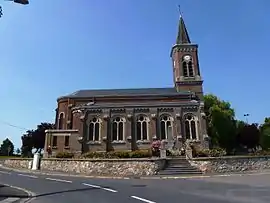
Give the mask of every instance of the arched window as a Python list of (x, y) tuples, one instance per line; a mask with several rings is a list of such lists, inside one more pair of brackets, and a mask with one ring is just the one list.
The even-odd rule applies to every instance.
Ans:
[(63, 129), (64, 127), (64, 114), (62, 111), (59, 115), (58, 120), (58, 129)]
[(136, 132), (137, 140), (149, 140), (149, 129), (148, 131), (149, 123), (149, 118), (145, 116), (138, 116), (137, 119), (136, 123), (137, 127)]
[(185, 60), (183, 63), (183, 73), (184, 77), (188, 77), (188, 68), (187, 63)]
[(163, 115), (160, 118), (160, 137), (162, 140), (167, 139), (171, 136), (172, 136), (173, 128), (173, 118), (171, 116)]
[(182, 61), (183, 73), (184, 77), (194, 77), (195, 73), (194, 75), (194, 69), (192, 59), (192, 57), (188, 55), (187, 55), (183, 57)]
[(117, 117), (113, 119), (112, 126), (112, 141), (123, 141), (124, 139), (124, 129), (125, 119), (121, 117)]
[(194, 77), (194, 73), (192, 61), (189, 61), (188, 64), (188, 69), (189, 75), (188, 73), (189, 77)]
[(185, 127), (186, 139), (190, 139), (194, 140), (198, 139), (198, 127), (197, 123), (198, 121), (197, 117), (196, 117), (193, 115), (189, 114), (185, 116)]
[(98, 141), (100, 140), (101, 128), (101, 119), (97, 118), (92, 118), (94, 119), (90, 120), (88, 127), (88, 141)]

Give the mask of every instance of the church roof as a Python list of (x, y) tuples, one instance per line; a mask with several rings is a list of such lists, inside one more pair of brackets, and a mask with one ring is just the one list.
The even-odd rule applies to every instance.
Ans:
[(188, 91), (181, 92), (177, 92), (175, 88), (138, 88), (136, 89), (100, 89), (84, 90), (80, 90), (68, 95), (59, 98), (57, 99), (68, 98), (81, 98), (100, 97), (111, 97), (116, 96), (114, 97), (123, 96), (162, 96), (185, 95), (189, 95), (192, 93)]

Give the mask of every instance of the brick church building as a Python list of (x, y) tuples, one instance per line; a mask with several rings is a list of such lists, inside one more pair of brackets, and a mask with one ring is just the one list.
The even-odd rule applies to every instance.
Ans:
[(53, 154), (66, 151), (79, 154), (91, 151), (133, 150), (150, 148), (151, 143), (153, 139), (165, 140), (166, 147), (177, 149), (182, 148), (184, 143), (188, 140), (200, 143), (204, 142), (207, 137), (203, 98), (203, 82), (200, 71), (198, 59), (198, 45), (191, 42), (186, 26), (182, 17), (180, 16), (178, 32), (175, 45), (171, 49), (172, 69), (173, 73), (174, 87), (168, 88), (114, 89), (86, 90), (80, 90), (68, 95), (57, 98), (56, 118), (55, 123), (57, 127), (55, 130), (48, 130), (45, 142), (45, 149), (51, 148)]

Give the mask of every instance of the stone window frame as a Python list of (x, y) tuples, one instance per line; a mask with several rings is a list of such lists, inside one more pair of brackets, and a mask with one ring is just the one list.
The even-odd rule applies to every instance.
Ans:
[[(183, 119), (184, 117), (184, 122), (185, 136), (187, 140), (189, 140), (198, 141), (199, 139), (199, 131), (198, 126), (199, 128), (199, 123), (198, 123), (199, 121), (198, 116), (197, 116), (192, 113), (186, 113), (185, 115), (184, 113)], [(195, 130), (196, 136), (194, 137), (196, 137), (194, 140), (192, 132), (192, 127), (191, 122), (194, 122), (195, 126)], [(189, 131), (190, 133), (189, 137), (187, 137), (186, 127), (186, 123), (188, 122)], [(192, 118), (188, 118), (189, 115)]]
[[(194, 67), (193, 58), (191, 55), (184, 55), (182, 58), (182, 62), (183, 76), (186, 78), (194, 78), (195, 76), (195, 71)], [(191, 58), (189, 59), (188, 60), (183, 57), (188, 56)], [(186, 75), (185, 73), (186, 71)]]
[[(150, 116), (148, 116), (144, 114), (140, 114), (136, 116), (136, 127), (135, 131), (136, 141), (138, 143), (149, 143), (150, 139), (150, 121), (151, 121), (149, 117)], [(140, 122), (141, 124), (141, 136), (142, 136), (140, 140), (138, 140), (137, 131), (138, 130), (137, 127), (138, 122)], [(143, 139), (143, 128), (142, 123), (144, 122), (146, 122), (146, 139)], [(137, 120), (141, 117), (143, 117), (143, 121), (141, 121)]]
[[(111, 121), (111, 133), (112, 143), (116, 143), (120, 144), (122, 143), (126, 143), (126, 121), (127, 121), (125, 117), (121, 115), (117, 115), (113, 117)], [(113, 132), (113, 124), (116, 122), (117, 124), (117, 140), (113, 140), (114, 135), (113, 134), (114, 130)], [(119, 140), (119, 123), (121, 123), (122, 121), (123, 126), (122, 128), (123, 136), (122, 140)], [(115, 119), (120, 118), (120, 121), (115, 121), (117, 120)]]
[[(175, 132), (174, 131), (174, 118), (171, 114), (165, 113), (164, 113), (160, 115), (159, 118), (159, 125), (160, 139), (163, 140), (168, 140), (168, 133), (168, 128), (166, 128), (168, 120), (169, 121), (171, 122), (171, 133)], [(163, 116), (167, 116), (168, 119), (166, 119), (165, 127), (166, 130), (165, 131), (165, 139), (162, 139), (162, 134), (161, 127), (162, 117), (165, 117)], [(165, 120), (163, 120), (164, 121), (165, 123)]]
[[(96, 116), (95, 116), (91, 117), (91, 118), (87, 120), (86, 124), (87, 128), (87, 134), (86, 139), (88, 144), (101, 144), (102, 123), (102, 119)], [(90, 140), (90, 126), (91, 124), (95, 125), (93, 127), (93, 138), (94, 139)], [(98, 129), (98, 140), (95, 139), (95, 135), (96, 125), (99, 124)], [(96, 121), (93, 120), (96, 119)]]
[(61, 129), (59, 130), (64, 129), (64, 127), (65, 113), (64, 112), (60, 112), (58, 116), (58, 126), (57, 124), (58, 129)]

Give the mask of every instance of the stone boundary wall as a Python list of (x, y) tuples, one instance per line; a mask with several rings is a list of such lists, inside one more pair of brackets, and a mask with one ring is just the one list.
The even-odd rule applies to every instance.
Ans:
[(189, 161), (191, 165), (196, 167), (201, 171), (204, 173), (234, 173), (241, 172), (256, 171), (260, 172), (261, 171), (269, 170), (270, 168), (270, 156), (226, 156), (224, 157), (213, 157), (197, 158), (189, 159)]
[[(110, 176), (147, 176), (156, 174), (160, 170), (164, 168), (167, 160), (161, 159), (143, 159), (145, 158), (137, 159), (67, 159), (43, 158), (41, 161), (41, 171), (50, 171), (72, 173), (83, 174), (87, 175)], [(32, 158), (13, 158), (4, 160), (3, 164), (4, 166), (19, 169), (27, 169)]]

